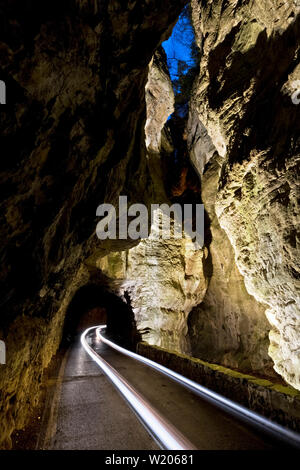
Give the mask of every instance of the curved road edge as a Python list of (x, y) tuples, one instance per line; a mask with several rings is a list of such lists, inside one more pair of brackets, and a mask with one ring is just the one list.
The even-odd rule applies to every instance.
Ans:
[(196, 450), (192, 443), (187, 440), (176, 428), (159, 414), (152, 405), (126, 381), (112, 366), (94, 351), (88, 343), (87, 336), (93, 330), (97, 330), (98, 327), (90, 327), (81, 336), (81, 343), (84, 349), (103, 371), (132, 409), (142, 424), (161, 448), (167, 450)]
[(176, 372), (171, 370), (164, 366), (144, 357), (130, 351), (116, 344), (103, 336), (102, 331), (107, 325), (102, 325), (95, 327), (97, 336), (99, 339), (112, 348), (123, 354), (128, 356), (158, 371), (164, 375), (179, 383), (200, 397), (245, 423), (294, 448), (300, 449), (300, 435), (288, 429), (229, 399), (187, 378)]
[[(81, 335), (81, 342), (85, 350), (90, 356), (102, 369), (133, 409), (142, 423), (162, 448), (169, 450), (194, 450), (193, 445), (184, 438), (178, 430), (160, 416), (148, 402), (126, 382), (123, 377), (92, 349), (87, 342), (86, 336), (94, 330), (96, 331), (97, 338), (107, 345), (120, 353), (129, 357), (154, 369), (173, 380), (194, 393), (198, 396), (234, 417), (279, 441), (295, 448), (300, 449), (300, 435), (268, 419), (221, 395), (199, 384), (164, 366), (144, 357), (130, 351), (120, 346), (108, 339), (102, 334), (102, 330), (106, 328), (106, 324), (89, 328)], [(153, 425), (153, 418), (160, 420), (159, 427), (160, 431), (157, 436), (157, 427)], [(149, 414), (144, 411), (143, 406), (154, 415), (149, 419)], [(132, 402), (127, 398), (130, 394)]]

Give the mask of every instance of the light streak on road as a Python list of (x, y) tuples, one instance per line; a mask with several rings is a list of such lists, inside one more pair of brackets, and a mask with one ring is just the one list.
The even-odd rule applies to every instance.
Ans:
[(102, 334), (102, 330), (106, 328), (106, 324), (101, 326), (90, 328), (88, 331), (96, 330), (97, 337), (104, 343), (117, 351), (142, 363), (156, 370), (175, 381), (210, 403), (222, 410), (262, 432), (267, 434), (281, 442), (300, 449), (300, 435), (260, 415), (225, 397), (187, 378), (176, 372), (149, 359), (132, 352), (120, 346), (109, 340)]
[(195, 447), (172, 425), (166, 420), (132, 387), (131, 387), (119, 373), (94, 351), (88, 343), (87, 335), (97, 328), (93, 327), (86, 330), (81, 336), (81, 343), (85, 350), (94, 361), (98, 364), (133, 410), (142, 423), (161, 448), (168, 450), (195, 450)]

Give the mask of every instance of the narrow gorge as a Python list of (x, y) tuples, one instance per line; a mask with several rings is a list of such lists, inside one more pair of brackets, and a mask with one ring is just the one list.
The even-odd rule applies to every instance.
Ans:
[[(107, 335), (129, 349), (153, 359), (299, 432), (300, 428), (300, 329), (299, 262), (300, 62), (300, 5), (298, 0), (190, 0), (170, 0), (164, 3), (157, 0), (70, 0), (66, 1), (0, 0), (0, 78), (6, 85), (6, 105), (1, 107), (0, 135), (1, 155), (1, 291), (0, 338), (5, 344), (7, 362), (0, 365), (0, 449), (14, 448), (16, 432), (26, 428), (41, 401), (45, 374), (59, 350), (84, 328), (107, 322)], [(96, 207), (104, 203), (119, 207), (119, 196), (126, 196), (128, 205), (156, 206), (148, 237), (98, 240)], [(195, 56), (192, 72), (179, 61), (178, 76), (174, 77), (166, 44), (183, 14), (188, 19), (194, 35), (185, 42)], [(175, 205), (182, 207), (186, 204), (204, 206), (204, 242), (199, 246), (187, 230), (181, 238), (175, 237), (175, 214), (161, 208)], [(169, 222), (172, 228), (171, 238), (157, 237), (157, 230)]]

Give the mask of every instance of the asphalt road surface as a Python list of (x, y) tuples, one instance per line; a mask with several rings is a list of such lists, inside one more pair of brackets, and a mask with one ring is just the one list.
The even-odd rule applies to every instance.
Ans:
[[(156, 450), (158, 446), (139, 421), (136, 416), (97, 365), (82, 348), (78, 337), (65, 354), (54, 376), (49, 381), (36, 449), (121, 450)], [(140, 393), (199, 450), (263, 450), (278, 449), (280, 445), (211, 405), (180, 385), (147, 366), (121, 354), (95, 339), (93, 341), (93, 348), (112, 366)]]
[(56, 382), (55, 387), (48, 387), (48, 395), (45, 401), (45, 406), (41, 432), (37, 445), (37, 449), (54, 450), (140, 450), (147, 449), (154, 450), (159, 448), (120, 395), (95, 363), (82, 348), (79, 337), (65, 354), (56, 378), (52, 377), (52, 382)]

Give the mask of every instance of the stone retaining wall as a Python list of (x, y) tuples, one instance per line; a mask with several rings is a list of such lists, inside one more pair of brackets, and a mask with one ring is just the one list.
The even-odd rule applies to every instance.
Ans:
[(211, 389), (280, 424), (300, 432), (300, 392), (289, 386), (273, 383), (271, 381), (240, 373), (236, 371), (214, 364), (208, 363), (196, 358), (191, 357), (161, 348), (156, 346), (152, 346), (144, 342), (140, 342), (137, 347), (137, 352), (143, 356), (161, 364), (193, 380), (202, 385)]

